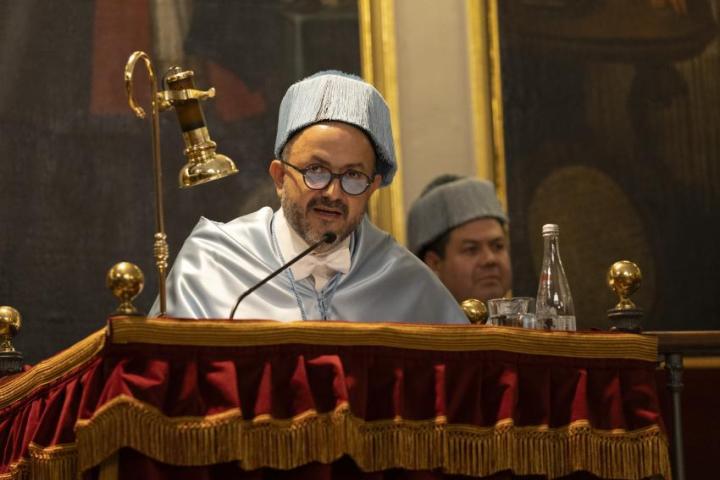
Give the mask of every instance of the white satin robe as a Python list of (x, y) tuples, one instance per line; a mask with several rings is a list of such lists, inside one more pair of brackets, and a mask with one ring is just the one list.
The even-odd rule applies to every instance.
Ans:
[[(244, 299), (235, 314), (234, 319), (271, 319), (281, 321), (310, 320), (342, 320), (364, 322), (450, 323), (461, 324), (468, 322), (455, 300), (434, 274), (422, 262), (365, 218), (354, 234), (351, 244), (352, 266), (347, 274), (337, 274), (320, 292), (316, 291), (311, 278), (295, 281), (289, 268)], [(167, 316), (183, 318), (228, 318), (238, 296), (282, 265), (273, 228), (273, 210), (265, 207), (255, 212), (226, 223), (215, 222), (201, 218), (179, 253), (167, 280)], [(159, 309), (157, 299), (150, 315), (157, 316)]]

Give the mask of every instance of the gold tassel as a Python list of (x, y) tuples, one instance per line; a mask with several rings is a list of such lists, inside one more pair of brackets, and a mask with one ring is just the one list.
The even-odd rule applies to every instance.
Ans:
[(32, 442), (29, 446), (29, 459), (23, 459), (11, 466), (10, 471), (0, 475), (0, 480), (74, 480), (78, 477), (77, 462), (77, 450), (74, 444), (63, 444), (44, 448)]
[(73, 370), (83, 365), (93, 359), (97, 353), (101, 351), (105, 345), (106, 329), (103, 328), (69, 348), (54, 356), (39, 363), (29, 370), (14, 376), (0, 386), (0, 408), (5, 408), (20, 399), (29, 396), (35, 390), (55, 381), (60, 378), (66, 376)]
[(77, 460), (77, 450), (75, 444), (62, 444), (49, 447), (44, 447), (31, 443), (29, 447), (29, 478), (36, 480), (73, 480), (78, 477)]
[(83, 471), (96, 465), (123, 447), (130, 447), (155, 460), (174, 465), (206, 465), (237, 460), (242, 468), (249, 470), (266, 466), (278, 469), (291, 469), (313, 461), (329, 463), (348, 453), (365, 472), (399, 467), (416, 470), (439, 469), (451, 474), (486, 476), (502, 470), (512, 469), (517, 475), (546, 475), (553, 479), (582, 469), (604, 478), (640, 479), (657, 474), (670, 478), (670, 471), (667, 438), (657, 425), (634, 431), (592, 429), (587, 421), (578, 421), (566, 427), (553, 429), (543, 426), (515, 427), (511, 420), (500, 421), (493, 427), (485, 428), (468, 425), (449, 425), (444, 418), (420, 421), (399, 419), (368, 421), (352, 416), (348, 404), (342, 404), (333, 412), (321, 415), (311, 410), (290, 420), (276, 420), (265, 415), (246, 422), (237, 409), (206, 417), (166, 417), (156, 409), (129, 397), (120, 396), (103, 406), (92, 419), (78, 421), (76, 427), (79, 470)]
[(10, 465), (8, 472), (0, 474), (0, 480), (28, 480), (30, 479), (28, 463), (25, 459), (21, 459), (20, 461)]

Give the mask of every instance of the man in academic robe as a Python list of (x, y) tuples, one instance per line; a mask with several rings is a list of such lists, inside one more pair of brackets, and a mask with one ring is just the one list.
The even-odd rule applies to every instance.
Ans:
[(447, 174), (433, 179), (413, 203), (409, 211), (407, 225), (408, 248), (428, 265), (459, 302), (472, 298), (484, 301), (505, 296), (510, 291), (512, 280), (511, 262), (507, 234), (508, 219), (497, 198), (493, 184), (488, 181)]
[[(291, 85), (281, 103), (274, 154), (269, 170), (281, 203), (278, 212), (267, 207), (224, 224), (202, 218), (184, 244), (167, 279), (167, 316), (193, 318), (229, 318), (239, 296), (311, 245), (321, 241), (330, 232), (334, 237), (333, 243), (325, 243), (245, 298), (238, 306), (232, 319), (315, 320), (340, 320), (369, 322), (468, 323), (457, 303), (438, 279), (423, 263), (369, 221), (366, 214), (369, 199), (377, 189), (390, 184), (397, 168), (388, 107), (376, 89), (356, 76), (328, 70)], [(152, 311), (157, 314), (157, 302)]]

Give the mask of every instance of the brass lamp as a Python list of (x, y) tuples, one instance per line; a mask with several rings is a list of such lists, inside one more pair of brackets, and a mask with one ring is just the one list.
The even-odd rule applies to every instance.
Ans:
[(165, 76), (165, 80), (168, 90), (161, 92), (161, 109), (174, 106), (183, 132), (183, 138), (186, 148), (184, 153), (188, 160), (187, 164), (181, 169), (179, 181), (181, 188), (185, 188), (219, 179), (238, 172), (231, 159), (215, 152), (216, 143), (211, 140), (207, 129), (203, 112), (199, 105), (199, 99), (213, 98), (215, 94), (214, 87), (205, 92), (196, 90), (193, 79), (194, 73), (189, 70), (183, 70), (179, 67), (175, 66), (170, 68)]
[(175, 108), (182, 129), (187, 163), (180, 172), (180, 187), (185, 188), (204, 183), (237, 173), (237, 169), (231, 159), (215, 152), (216, 144), (210, 138), (199, 101), (214, 97), (215, 92), (214, 88), (204, 91), (195, 89), (192, 71), (174, 67), (170, 68), (164, 80), (168, 90), (158, 92), (155, 74), (149, 57), (145, 52), (136, 51), (129, 57), (124, 70), (124, 79), (130, 107), (139, 118), (145, 118), (145, 111), (135, 101), (133, 93), (133, 71), (138, 60), (142, 59), (146, 67), (151, 87), (152, 131), (152, 139), (155, 182), (156, 219), (157, 231), (153, 250), (158, 273), (160, 308), (160, 316), (165, 315), (167, 307), (165, 282), (168, 265), (169, 252), (164, 225), (164, 216), (161, 160), (159, 134), (159, 111)]

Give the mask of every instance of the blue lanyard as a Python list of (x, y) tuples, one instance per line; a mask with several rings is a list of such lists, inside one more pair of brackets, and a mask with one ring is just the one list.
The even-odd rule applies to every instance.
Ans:
[[(300, 297), (296, 289), (294, 277), (290, 268), (289, 267), (286, 271), (291, 287), (292, 291), (294, 295), (300, 311), (303, 322), (307, 320), (307, 315), (304, 306)], [(281, 261), (281, 265), (286, 263), (280, 250), (279, 245), (276, 238), (274, 222), (275, 217), (274, 214), (271, 220), (271, 236), (272, 244), (273, 248)]]
[[(333, 277), (324, 289), (320, 292), (315, 291), (318, 309), (323, 320), (328, 320), (328, 306), (326, 300), (333, 297), (342, 275), (338, 272)], [(303, 321), (307, 321), (307, 314), (304, 305), (296, 287), (296, 283), (290, 267), (286, 271), (291, 287), (302, 316)], [(270, 224), (272, 244), (273, 248), (280, 259), (283, 265), (286, 261), (282, 254), (276, 237), (274, 221), (274, 214)], [(349, 247), (352, 254), (354, 250), (355, 244), (355, 235), (352, 234)]]

